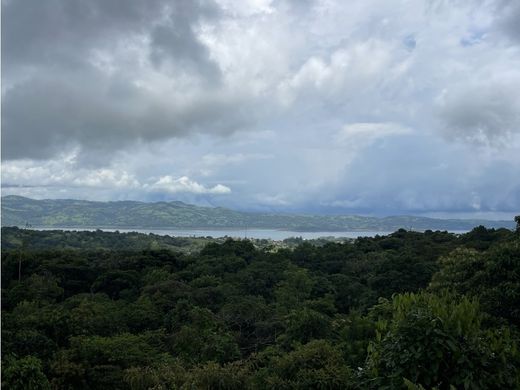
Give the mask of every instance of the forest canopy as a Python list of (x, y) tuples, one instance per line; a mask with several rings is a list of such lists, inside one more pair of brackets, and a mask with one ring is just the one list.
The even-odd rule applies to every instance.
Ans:
[(42, 232), (12, 228), (2, 228), (2, 385), (10, 389), (338, 389), (485, 389), (490, 388), (515, 389), (520, 386), (519, 328), (520, 324), (520, 231), (480, 227), (461, 235), (438, 231), (413, 232), (401, 229), (390, 235), (360, 238), (346, 242), (315, 245), (301, 240), (295, 248), (278, 248), (245, 240), (206, 240), (199, 251), (179, 251), (184, 242), (168, 241), (165, 248), (144, 234), (123, 237), (113, 233), (90, 232), (87, 240), (82, 232)]

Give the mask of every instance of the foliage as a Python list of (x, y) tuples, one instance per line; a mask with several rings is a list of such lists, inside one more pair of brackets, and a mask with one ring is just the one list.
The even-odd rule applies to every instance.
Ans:
[(373, 388), (395, 388), (402, 384), (404, 378), (416, 384), (443, 389), (451, 387), (469, 389), (503, 388), (512, 389), (520, 386), (519, 355), (507, 329), (483, 330), (481, 326), (482, 318), (477, 301), (463, 297), (459, 299), (448, 292), (437, 295), (427, 293), (413, 294), (408, 293), (394, 296), (392, 300), (382, 303), (382, 311), (390, 314), (389, 318), (381, 317), (378, 322), (376, 340), (370, 344), (367, 367), (367, 385)]
[(48, 380), (42, 371), (42, 365), (40, 360), (32, 356), (29, 355), (20, 359), (9, 357), (3, 359), (2, 380), (2, 385), (5, 389), (20, 390), (47, 390), (51, 388)]
[(452, 289), (458, 293), (477, 297), (485, 311), (494, 316), (503, 318), (520, 327), (520, 241), (515, 241), (503, 243), (494, 246), (484, 253), (466, 249), (459, 249), (440, 259), (441, 268), (439, 272), (433, 276), (430, 287), (431, 291), (439, 291), (443, 289)]
[(341, 351), (324, 340), (313, 340), (307, 344), (298, 346), (292, 351), (286, 354), (277, 354), (268, 357), (264, 367), (259, 370), (254, 379), (255, 387), (260, 388), (283, 389), (347, 389), (353, 387), (352, 373), (342, 357)]
[[(157, 249), (148, 248), (149, 235), (94, 232), (36, 232), (20, 229), (7, 229), (8, 246), (2, 245), (2, 320), (3, 385), (7, 388), (104, 389), (322, 389), (407, 388), (411, 389), (450, 388), (515, 388), (518, 384), (519, 358), (517, 350), (519, 335), (520, 260), (519, 236), (511, 231), (477, 228), (463, 235), (429, 231), (422, 233), (399, 230), (389, 235), (315, 244), (296, 240), (294, 249), (261, 247), (248, 240), (214, 240), (199, 252), (175, 250), (167, 237)], [(18, 269), (21, 259), (22, 271), (19, 278)]]

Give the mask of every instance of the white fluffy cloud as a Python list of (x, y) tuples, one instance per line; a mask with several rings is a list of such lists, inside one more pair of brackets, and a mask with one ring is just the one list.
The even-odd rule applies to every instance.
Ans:
[(107, 167), (90, 169), (77, 166), (76, 155), (73, 151), (72, 153), (59, 156), (58, 158), (44, 162), (37, 162), (30, 160), (24, 160), (13, 162), (8, 161), (2, 164), (2, 187), (65, 187), (121, 189), (128, 189), (139, 188), (141, 185), (136, 176), (119, 167)]
[(298, 97), (303, 98), (310, 96), (314, 97), (317, 95), (332, 98), (337, 97), (354, 96), (373, 87), (392, 74), (391, 63), (392, 58), (391, 53), (392, 47), (381, 41), (372, 39), (367, 41), (347, 44), (331, 53), (327, 59), (315, 56), (310, 57), (296, 72), (280, 83), (279, 88), (280, 100), (287, 105), (292, 105)]
[(156, 182), (149, 186), (144, 187), (153, 190), (159, 190), (174, 194), (184, 192), (198, 194), (227, 194), (231, 193), (231, 189), (228, 187), (221, 184), (218, 184), (212, 187), (206, 187), (192, 180), (186, 176), (183, 176), (179, 178), (175, 178), (171, 176), (164, 176), (159, 178)]
[(5, 162), (2, 167), (2, 184), (4, 194), (17, 193), (21, 188), (24, 194), (28, 194), (28, 189), (35, 188), (40, 194), (44, 188), (43, 193), (48, 194), (52, 188), (57, 189), (62, 193), (83, 194), (94, 194), (86, 197), (95, 199), (100, 190), (119, 191), (128, 194), (142, 196), (147, 193), (165, 192), (172, 194), (182, 193), (191, 194), (200, 194), (221, 195), (231, 193), (231, 189), (221, 184), (207, 187), (186, 176), (175, 178), (170, 175), (161, 176), (157, 179), (150, 178), (139, 181), (134, 175), (117, 165), (109, 167), (97, 168), (84, 168), (77, 164), (77, 154), (71, 153), (49, 161), (43, 164), (27, 160), (14, 162)]

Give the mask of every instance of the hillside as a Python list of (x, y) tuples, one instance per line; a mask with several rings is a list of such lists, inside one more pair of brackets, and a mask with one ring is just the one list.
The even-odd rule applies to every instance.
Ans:
[(100, 202), (65, 199), (56, 199), (36, 200), (18, 196), (4, 196), (2, 200), (2, 226), (24, 226), (28, 224), (34, 227), (121, 228), (235, 228), (246, 227), (251, 228), (282, 229), (296, 231), (394, 231), (400, 228), (412, 228), (416, 230), (469, 230), (478, 225), (483, 225), (489, 228), (513, 228), (515, 224), (511, 221), (461, 220), (451, 219), (447, 220), (410, 216), (396, 216), (380, 218), (351, 215), (328, 216), (240, 212), (224, 208), (201, 207), (177, 201), (149, 203), (134, 201)]

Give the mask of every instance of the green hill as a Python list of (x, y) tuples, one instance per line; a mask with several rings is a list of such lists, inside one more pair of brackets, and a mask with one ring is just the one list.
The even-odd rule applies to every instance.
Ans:
[(351, 215), (343, 215), (329, 216), (241, 212), (223, 208), (200, 207), (177, 201), (148, 203), (135, 201), (100, 202), (66, 199), (56, 199), (36, 200), (18, 196), (4, 196), (2, 200), (2, 226), (24, 226), (28, 224), (34, 227), (117, 228), (162, 228), (183, 229), (206, 228), (216, 229), (221, 228), (253, 228), (280, 229), (296, 231), (394, 231), (400, 228), (412, 228), (418, 230), (469, 230), (478, 225), (494, 228), (504, 227), (513, 229), (514, 225), (512, 221), (462, 220), (451, 219), (447, 220), (410, 216), (396, 216), (380, 218)]

